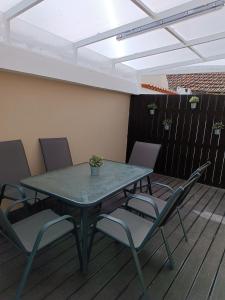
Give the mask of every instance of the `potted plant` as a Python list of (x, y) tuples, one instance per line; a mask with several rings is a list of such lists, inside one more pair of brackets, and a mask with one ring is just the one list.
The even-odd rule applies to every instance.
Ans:
[(147, 105), (148, 110), (150, 115), (154, 115), (155, 113), (155, 109), (156, 111), (158, 107), (157, 106), (155, 103), (151, 103)]
[(224, 129), (224, 123), (223, 125), (222, 121), (214, 123), (212, 128), (213, 128), (215, 136), (216, 135), (220, 135), (222, 129)]
[(95, 176), (99, 175), (99, 172), (100, 168), (103, 164), (103, 158), (96, 155), (94, 155), (89, 159), (89, 163), (91, 170), (91, 176)]
[(167, 131), (169, 130), (172, 123), (172, 120), (170, 119), (165, 119), (163, 122), (164, 129)]
[(191, 103), (191, 109), (196, 109), (197, 108), (197, 104), (200, 102), (199, 97), (195, 96), (192, 96), (189, 100), (190, 105)]

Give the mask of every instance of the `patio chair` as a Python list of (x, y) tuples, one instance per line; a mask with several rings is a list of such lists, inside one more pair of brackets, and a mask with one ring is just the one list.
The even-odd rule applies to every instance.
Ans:
[[(0, 142), (0, 188), (7, 183), (4, 187), (5, 193), (4, 191), (5, 199), (14, 200), (18, 200), (18, 191), (19, 187), (16, 189), (11, 186), (13, 184), (19, 185), (21, 180), (31, 176), (31, 174), (25, 152), (23, 145), (21, 140), (13, 140), (11, 141), (4, 141)], [(26, 188), (24, 188), (27, 197), (35, 201), (39, 200), (43, 200), (48, 197), (42, 194), (38, 193)], [(0, 198), (0, 206), (2, 199), (4, 198)], [(29, 201), (30, 204), (34, 201)]]
[[(140, 201), (141, 199), (136, 198), (136, 199), (131, 197), (131, 198), (128, 197), (126, 201), (125, 206), (127, 209), (130, 209), (149, 217), (155, 219), (157, 217), (153, 208), (153, 207), (149, 206), (145, 201)], [(182, 196), (177, 204), (176, 209), (185, 239), (187, 242), (188, 240), (187, 234), (182, 220), (180, 209), (180, 207), (183, 202), (190, 191), (190, 187), (189, 189), (186, 189), (185, 193), (182, 194)], [(187, 183), (193, 179), (198, 173), (199, 177), (200, 178), (206, 170), (211, 164), (212, 163), (208, 161), (193, 172), (190, 176), (186, 182)], [(153, 199), (157, 206), (160, 213), (163, 210), (167, 203), (167, 201), (151, 196), (149, 196)], [(173, 193), (175, 191), (171, 186), (156, 182), (152, 182), (152, 185), (158, 185), (168, 189), (169, 191)]]
[(130, 249), (135, 263), (138, 275), (144, 294), (146, 294), (146, 289), (143, 276), (138, 258), (138, 254), (159, 228), (166, 249), (171, 268), (173, 268), (174, 264), (172, 254), (170, 250), (168, 242), (164, 233), (164, 225), (167, 223), (168, 219), (174, 211), (183, 194), (192, 187), (195, 182), (199, 179), (199, 174), (197, 174), (193, 179), (176, 189), (171, 195), (165, 207), (160, 212), (153, 198), (140, 195), (130, 195), (131, 198), (136, 198), (147, 203), (148, 205), (153, 207), (157, 216), (154, 221), (148, 220), (123, 208), (118, 208), (110, 214), (102, 214), (99, 216), (92, 235), (90, 243), (89, 258), (95, 233), (99, 231), (108, 236), (121, 243)]
[(68, 167), (73, 165), (73, 163), (67, 138), (65, 137), (61, 137), (63, 138), (40, 138), (39, 140), (44, 160), (45, 167), (47, 172), (50, 171), (56, 170), (62, 168)]
[[(32, 264), (36, 254), (41, 250), (62, 237), (70, 233), (74, 234), (76, 240), (78, 255), (81, 264), (81, 256), (80, 252), (78, 235), (75, 221), (72, 216), (68, 215), (60, 216), (55, 213), (50, 208), (39, 212), (13, 224), (11, 224), (8, 218), (8, 214), (13, 207), (17, 205), (26, 203), (29, 199), (25, 198), (24, 199), (16, 201), (4, 212), (0, 207), (0, 223), (3, 235), (9, 240), (27, 256), (27, 262), (20, 281), (16, 294), (16, 300), (20, 300), (21, 298), (22, 292), (26, 284), (28, 276), (31, 270)], [(14, 186), (15, 189), (20, 189), (22, 188)], [(22, 191), (22, 199), (25, 195)]]
[[(143, 167), (150, 168), (154, 170), (155, 165), (161, 146), (160, 144), (147, 143), (143, 142), (136, 141), (132, 150), (128, 163), (129, 164), (135, 165)], [(148, 177), (147, 177), (149, 193), (152, 194), (150, 178)], [(140, 190), (142, 193), (143, 183), (142, 185), (142, 180), (140, 180)], [(136, 185), (134, 185), (133, 188), (133, 192), (137, 191), (136, 190)], [(125, 191), (124, 189), (125, 197), (128, 195), (125, 193), (130, 191), (126, 189)]]

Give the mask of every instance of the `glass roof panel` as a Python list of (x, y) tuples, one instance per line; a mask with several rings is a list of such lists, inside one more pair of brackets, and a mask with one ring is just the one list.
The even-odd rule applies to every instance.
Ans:
[(60, 36), (71, 41), (77, 41), (85, 38), (117, 27), (146, 17), (146, 14), (129, 0), (94, 0), (77, 1), (71, 0), (47, 0), (49, 1), (44, 1), (21, 15), (20, 18), (36, 26), (52, 33)]
[(138, 70), (149, 68), (153, 68), (175, 63), (183, 62), (194, 59), (198, 58), (193, 52), (188, 49), (179, 49), (181, 50), (177, 50), (165, 53), (155, 55), (130, 61), (126, 62), (125, 63), (125, 64)]
[(3, 12), (7, 11), (9, 9), (20, 2), (22, 1), (20, 0), (0, 0), (0, 11)]
[(225, 53), (225, 39), (220, 39), (222, 40), (219, 40), (203, 44), (195, 46), (194, 48), (198, 51), (199, 51), (202, 56), (207, 57), (215, 55), (219, 55)]
[(224, 32), (225, 30), (225, 7), (221, 9), (198, 17), (197, 17), (172, 25), (171, 27), (184, 37), (185, 40), (189, 40), (209, 35), (216, 33)]
[(161, 12), (175, 7), (179, 5), (185, 4), (186, 3), (191, 1), (189, 0), (155, 0), (142, 0), (144, 4), (146, 4), (150, 9), (156, 13), (160, 13)]
[(135, 37), (120, 41), (116, 40), (116, 37), (105, 40), (88, 46), (88, 48), (97, 52), (105, 56), (112, 58), (117, 58), (128, 55), (144, 51), (155, 49), (161, 47), (179, 43), (179, 41), (165, 30), (163, 29), (159, 29), (154, 31), (140, 35)]

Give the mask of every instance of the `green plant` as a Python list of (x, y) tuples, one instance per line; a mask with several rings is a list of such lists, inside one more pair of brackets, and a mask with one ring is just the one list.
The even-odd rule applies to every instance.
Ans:
[(156, 104), (155, 103), (151, 103), (147, 105), (148, 110), (156, 110), (158, 108)]
[(165, 119), (163, 122), (164, 127), (166, 125), (171, 125), (172, 124), (172, 120), (170, 119)]
[(89, 165), (92, 167), (101, 167), (103, 164), (103, 158), (96, 155), (93, 155), (89, 160)]
[(212, 130), (220, 129), (224, 129), (224, 123), (223, 125), (222, 121), (214, 123), (212, 128), (214, 129)]
[(199, 97), (195, 96), (193, 96), (189, 99), (189, 103), (199, 103), (200, 101)]

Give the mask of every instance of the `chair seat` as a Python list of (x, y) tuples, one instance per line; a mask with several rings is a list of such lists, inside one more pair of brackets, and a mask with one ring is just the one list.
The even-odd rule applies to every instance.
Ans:
[[(31, 253), (38, 234), (42, 227), (48, 222), (56, 219), (61, 217), (55, 213), (51, 209), (47, 209), (31, 216), (27, 218), (13, 224), (12, 226), (15, 231), (19, 237), (26, 250)], [(72, 231), (74, 227), (72, 223), (66, 220), (63, 221), (52, 226), (45, 232), (41, 241), (38, 250), (46, 246), (57, 239), (68, 233)]]
[[(142, 200), (135, 198), (131, 198), (133, 199), (130, 199), (127, 206), (135, 210), (153, 218), (156, 218), (155, 210), (154, 210), (153, 206), (146, 202)], [(158, 208), (160, 214), (164, 208), (167, 202), (158, 198), (151, 196), (147, 196), (150, 198), (154, 200)], [(146, 197), (146, 194), (143, 195)]]
[[(152, 205), (142, 200), (135, 198), (131, 198), (133, 199), (130, 199), (127, 205), (127, 207), (131, 208), (139, 212), (143, 213), (148, 216), (153, 218), (156, 219), (156, 216), (155, 211)], [(166, 205), (167, 202), (158, 198), (150, 196), (147, 196), (152, 199), (153, 199), (157, 206), (159, 211), (160, 214), (161, 212)], [(143, 195), (146, 197), (146, 194)]]
[[(153, 222), (150, 221), (140, 217), (124, 209), (119, 208), (110, 214), (110, 216), (114, 217), (123, 221), (128, 227), (131, 233), (131, 234), (135, 248), (139, 248), (149, 232), (153, 225)], [(124, 244), (127, 246), (130, 246), (126, 233), (122, 226), (118, 224), (107, 219), (104, 219), (104, 218), (97, 222), (96, 228), (106, 234)]]

